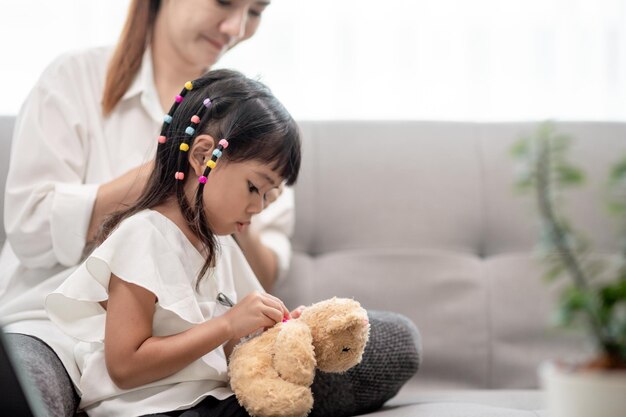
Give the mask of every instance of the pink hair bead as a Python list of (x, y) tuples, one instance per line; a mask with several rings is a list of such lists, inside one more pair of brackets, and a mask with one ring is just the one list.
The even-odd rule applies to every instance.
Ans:
[(166, 143), (167, 139), (166, 136), (161, 135), (161, 136), (158, 137), (158, 142), (162, 144)]
[(198, 178), (199, 183), (204, 184), (206, 184), (207, 181), (207, 177), (203, 175)]
[(200, 120), (199, 116), (195, 115), (191, 117), (191, 122), (195, 124), (197, 124), (201, 121)]
[(181, 103), (183, 100), (183, 96), (179, 95), (176, 95), (175, 100), (177, 103)]
[(175, 175), (175, 179), (180, 180), (184, 180), (184, 173), (182, 172), (176, 172)]
[(222, 139), (217, 143), (220, 145), (225, 149), (227, 148), (229, 144), (227, 140), (226, 139)]

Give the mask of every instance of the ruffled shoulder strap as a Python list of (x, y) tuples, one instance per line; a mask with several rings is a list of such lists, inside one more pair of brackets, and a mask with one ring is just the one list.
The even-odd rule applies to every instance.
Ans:
[(104, 341), (105, 310), (99, 303), (108, 299), (108, 287), (111, 273), (125, 281), (140, 286), (156, 295), (160, 307), (171, 311), (187, 322), (198, 323), (205, 321), (194, 292), (194, 285), (197, 274), (204, 260), (173, 222), (156, 212), (149, 211), (139, 213), (123, 221), (111, 234), (63, 284), (46, 298), (46, 309), (51, 319), (67, 333), (81, 340), (91, 342)]

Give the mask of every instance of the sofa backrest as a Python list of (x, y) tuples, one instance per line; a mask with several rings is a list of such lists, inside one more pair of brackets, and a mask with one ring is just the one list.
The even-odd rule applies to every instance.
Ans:
[(8, 170), (12, 136), (14, 123), (15, 120), (13, 116), (0, 116), (0, 221), (0, 248), (5, 239), (4, 218), (4, 196), (5, 184)]
[[(536, 388), (536, 368), (543, 359), (572, 358), (588, 353), (588, 346), (581, 334), (556, 332), (548, 322), (560, 284), (548, 286), (541, 281), (541, 268), (534, 255), (537, 227), (533, 198), (513, 192), (515, 165), (508, 150), (520, 136), (533, 132), (535, 123), (368, 122), (301, 122), (304, 152), (301, 174), (296, 189), (296, 226), (293, 240), (295, 252), (289, 277), (279, 284), (276, 292), (291, 307), (335, 296), (355, 297), (368, 309), (391, 310), (405, 314), (417, 324), (423, 336), (424, 363), (414, 382), (423, 386), (441, 388)], [(560, 123), (558, 129), (575, 137), (571, 157), (589, 173), (586, 188), (565, 193), (566, 210), (579, 228), (596, 244), (596, 258), (613, 261), (619, 247), (612, 220), (604, 210), (608, 166), (626, 153), (626, 123)], [(3, 201), (13, 119), (0, 117), (0, 190)], [(4, 230), (0, 227), (0, 238), (4, 239)]]
[[(467, 388), (533, 388), (537, 386), (536, 368), (541, 361), (555, 357), (572, 358), (586, 353), (587, 346), (580, 334), (556, 332), (549, 323), (559, 284), (548, 286), (540, 279), (542, 269), (533, 255), (538, 230), (533, 198), (516, 194), (513, 189), (515, 165), (509, 151), (513, 143), (536, 128), (534, 123), (388, 122), (301, 122), (304, 139), (304, 158), (301, 176), (296, 187), (296, 227), (294, 239), (295, 254), (290, 275), (276, 291), (291, 307), (334, 296), (354, 297), (369, 309), (393, 310), (405, 314), (417, 324), (423, 335), (424, 363), (416, 381), (432, 387)], [(603, 207), (608, 166), (626, 152), (626, 123), (561, 123), (558, 130), (574, 135), (571, 157), (588, 172), (588, 187), (566, 193), (566, 212), (595, 243), (599, 258), (608, 258), (619, 251), (613, 223)]]

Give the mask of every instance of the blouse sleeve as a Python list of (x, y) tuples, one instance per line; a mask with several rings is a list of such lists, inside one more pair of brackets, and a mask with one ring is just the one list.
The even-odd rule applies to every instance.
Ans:
[(257, 231), (260, 235), (262, 243), (269, 248), (275, 253), (278, 263), (278, 281), (284, 279), (289, 268), (292, 254), (292, 248), (290, 239), (293, 233), (295, 220), (295, 200), (293, 187), (285, 187), (281, 195), (275, 201), (259, 214), (253, 217), (251, 226), (252, 230)]
[(84, 184), (89, 146), (84, 117), (81, 107), (80, 87), (74, 84), (80, 83), (71, 73), (67, 60), (59, 59), (48, 68), (29, 95), (17, 118), (13, 138), (11, 160), (6, 186), (5, 203), (5, 225), (7, 236), (15, 253), (25, 266), (33, 268), (47, 268), (59, 263), (68, 266), (77, 264), (82, 256), (98, 184)]

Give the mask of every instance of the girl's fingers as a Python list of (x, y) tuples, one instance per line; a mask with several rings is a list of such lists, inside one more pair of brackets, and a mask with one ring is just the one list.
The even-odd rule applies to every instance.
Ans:
[(306, 306), (302, 305), (298, 307), (291, 312), (291, 318), (292, 318), (296, 319), (300, 317)]
[(281, 322), (284, 316), (281, 310), (278, 310), (272, 307), (270, 307), (266, 306), (262, 311), (263, 315), (268, 318), (271, 322), (267, 327), (271, 327), (275, 324)]
[(281, 300), (276, 297), (271, 295), (272, 294), (265, 294), (266, 296), (263, 303), (274, 308), (280, 311), (282, 314), (281, 320), (284, 318), (290, 318), (290, 314), (289, 311)]

